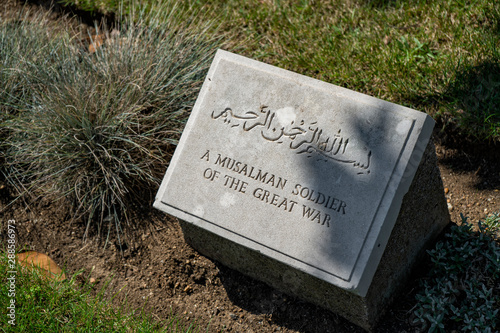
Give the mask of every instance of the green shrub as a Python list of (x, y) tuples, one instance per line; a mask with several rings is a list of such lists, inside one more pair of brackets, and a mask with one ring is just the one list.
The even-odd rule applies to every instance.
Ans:
[(107, 225), (108, 236), (113, 224), (120, 235), (122, 228), (121, 220), (127, 220), (126, 209), (134, 198), (145, 200), (144, 194), (150, 194), (155, 191), (196, 97), (220, 39), (207, 31), (210, 25), (194, 18), (182, 25), (170, 11), (159, 11), (133, 20), (127, 20), (112, 31), (99, 31), (107, 41), (93, 53), (75, 44), (69, 36), (58, 36), (66, 48), (45, 50), (53, 55), (52, 62), (43, 66), (35, 62), (24, 63), (32, 97), (25, 105), (26, 110), (7, 122), (5, 127), (11, 134), (5, 145), (8, 177), (26, 191), (41, 195), (52, 193), (75, 201), (76, 211), (87, 218), (88, 226), (95, 225), (100, 236)]
[[(463, 223), (459, 226), (454, 225), (442, 241), (438, 242), (435, 248), (429, 252), (433, 265), (427, 278), (422, 281), (421, 292), (416, 295), (418, 302), (414, 310), (415, 322), (430, 332), (458, 330), (470, 332), (495, 332), (500, 323), (500, 246), (495, 240), (494, 235), (484, 223), (479, 223), (479, 231), (473, 231), (472, 225), (467, 223), (466, 219), (462, 215)], [(491, 223), (490, 216), (486, 223)], [(495, 218), (498, 224), (498, 213)]]

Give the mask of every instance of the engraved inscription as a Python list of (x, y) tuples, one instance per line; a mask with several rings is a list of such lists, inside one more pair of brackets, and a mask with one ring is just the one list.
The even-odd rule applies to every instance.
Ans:
[(338, 212), (342, 212), (342, 214), (345, 214), (346, 203), (341, 200), (322, 193), (301, 185), (300, 184), (296, 184), (292, 194), (313, 202), (316, 204), (324, 206), (326, 208), (331, 209)]
[[(219, 112), (213, 111), (211, 115), (212, 119), (221, 121), (233, 128), (239, 127), (246, 132), (254, 130), (260, 130), (260, 134), (263, 139), (280, 144), (287, 142), (290, 149), (295, 150), (297, 154), (305, 154), (308, 158), (314, 157), (318, 160), (329, 161), (333, 161), (352, 165), (356, 169), (358, 174), (369, 174), (372, 151), (364, 147), (363, 151), (353, 151), (350, 147), (349, 142), (349, 138), (342, 135), (342, 129), (339, 129), (336, 134), (330, 135), (323, 131), (318, 125), (316, 121), (311, 122), (307, 122), (303, 119), (298, 119), (294, 108), (288, 107), (273, 111), (266, 106), (262, 105), (259, 112), (248, 111), (241, 115), (235, 113), (232, 109), (228, 107)], [(363, 158), (359, 158), (360, 154)]]
[(260, 188), (256, 188), (253, 192), (253, 196), (263, 202), (273, 205), (286, 211), (291, 212), (297, 202), (281, 196), (264, 189)]
[(236, 160), (226, 156), (222, 157), (219, 153), (216, 159), (215, 164), (232, 171), (236, 173), (258, 181), (263, 183), (274, 187), (283, 189), (288, 181), (283, 178), (262, 170), (258, 169)]
[(285, 212), (293, 214), (329, 228), (332, 221), (331, 213), (343, 215), (348, 211), (346, 202), (331, 195), (321, 192), (298, 183), (294, 185), (285, 178), (226, 156), (214, 152), (211, 159), (211, 153), (208, 149), (199, 159), (209, 163), (209, 167), (205, 168), (202, 175), (204, 179), (214, 183), (219, 183), (224, 187), (235, 192), (250, 196), (265, 204), (273, 206)]

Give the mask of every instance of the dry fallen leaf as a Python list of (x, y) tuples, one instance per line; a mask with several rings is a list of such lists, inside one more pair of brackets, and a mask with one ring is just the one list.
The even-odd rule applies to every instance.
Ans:
[(27, 268), (30, 268), (34, 266), (40, 268), (42, 273), (47, 277), (61, 281), (65, 279), (65, 275), (59, 267), (51, 258), (44, 254), (33, 251), (27, 251), (29, 252), (24, 252), (17, 255), (17, 259), (20, 265)]
[(95, 53), (97, 49), (103, 45), (105, 36), (102, 34), (98, 35), (94, 35), (91, 37), (90, 44), (88, 47), (88, 50), (90, 54)]

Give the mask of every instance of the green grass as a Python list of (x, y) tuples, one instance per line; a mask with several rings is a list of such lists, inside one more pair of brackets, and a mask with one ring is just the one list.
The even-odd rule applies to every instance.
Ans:
[[(500, 2), (484, 0), (413, 1), (341, 0), (337, 1), (315, 0), (223, 0), (191, 0), (182, 2), (186, 7), (205, 8), (208, 13), (224, 13), (224, 29), (237, 34), (244, 48), (238, 52), (265, 62), (377, 97), (427, 112), (465, 135), (478, 140), (500, 140), (500, 105), (497, 88), (500, 84), (500, 53)], [(81, 7), (97, 11), (104, 3), (104, 12), (117, 10), (120, 2), (112, 0), (102, 2), (87, 0), (77, 2)], [(125, 8), (132, 8), (134, 2), (125, 1)], [(65, 0), (62, 2), (76, 4), (74, 0)]]
[[(31, 270), (24, 269), (16, 263), (13, 267), (9, 262), (6, 254), (0, 254), (0, 314), (2, 318), (0, 322), (0, 332), (163, 332), (199, 332), (200, 328), (193, 324), (186, 327), (174, 315), (164, 323), (154, 319), (140, 310), (134, 313), (128, 310), (125, 303), (118, 307), (112, 305), (109, 299), (105, 297), (106, 285), (93, 296), (93, 286), (87, 282), (82, 286), (76, 281), (81, 272), (62, 282), (48, 279), (37, 269)], [(14, 299), (14, 318), (6, 315), (12, 312), (8, 307), (13, 308), (10, 301)], [(12, 271), (18, 272), (15, 274), (8, 273)], [(11, 285), (16, 286), (11, 290)], [(15, 281), (11, 277), (15, 275)]]
[[(483, 111), (484, 117), (473, 116), (478, 110), (464, 109), (465, 115), (456, 116), (463, 93), (453, 94), (453, 86), (460, 85), (463, 80), (460, 75), (464, 68), (474, 67), (484, 63), (498, 64), (500, 60), (498, 52), (500, 37), (498, 33), (500, 4), (487, 1), (460, 2), (456, 1), (393, 1), (383, 5), (367, 1), (268, 1), (263, 4), (250, 3), (242, 9), (236, 10), (238, 2), (233, 0), (234, 14), (239, 13), (243, 19), (242, 26), (248, 26), (248, 32), (260, 37), (259, 44), (253, 47), (252, 55), (267, 62), (383, 99), (419, 109), (437, 117), (446, 112), (453, 114), (457, 119), (452, 119), (465, 134), (480, 138), (500, 138), (497, 133), (500, 121), (498, 111), (500, 104), (495, 96), (489, 96), (485, 102), (493, 106)], [(495, 84), (500, 82), (500, 75), (492, 74), (491, 81)], [(489, 126), (482, 126), (481, 121), (489, 117)], [(462, 123), (462, 118), (470, 119), (469, 123)], [(467, 126), (472, 121), (475, 127)]]
[[(229, 1), (229, 5), (225, 5), (231, 29), (241, 29), (256, 42), (246, 51), (248, 55), (294, 71), (380, 98), (422, 110), (438, 118), (445, 114), (453, 116), (445, 118), (458, 126), (464, 134), (480, 139), (499, 139), (498, 131), (500, 120), (498, 95), (482, 96), (490, 107), (486, 109), (465, 107), (461, 101), (468, 93), (464, 91), (458, 92), (464, 81), (463, 72), (472, 74), (469, 81), (482, 80), (481, 73), (467, 70), (486, 63), (498, 66), (500, 59), (498, 51), (500, 44), (499, 24), (500, 6), (499, 2), (483, 1), (379, 1), (248, 1), (243, 5), (238, 1)], [(497, 72), (490, 72), (489, 77), (489, 89), (498, 85), (500, 77)], [(482, 121), (488, 119), (488, 124), (483, 126)]]

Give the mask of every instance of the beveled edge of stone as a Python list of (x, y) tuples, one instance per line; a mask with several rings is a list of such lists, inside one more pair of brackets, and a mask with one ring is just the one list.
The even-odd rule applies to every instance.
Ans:
[(379, 244), (383, 251), (372, 251), (365, 267), (365, 269), (359, 283), (357, 292), (362, 296), (366, 296), (372, 280), (390, 237), (392, 231), (397, 220), (401, 207), (403, 199), (412, 184), (414, 177), (422, 159), (424, 153), (430, 141), (435, 122), (430, 116), (426, 115), (425, 120), (421, 123), (418, 136), (415, 140), (413, 149), (408, 162), (402, 175), (395, 175), (401, 178), (399, 181), (396, 179), (398, 185), (396, 190), (384, 223), (382, 224), (375, 244)]

